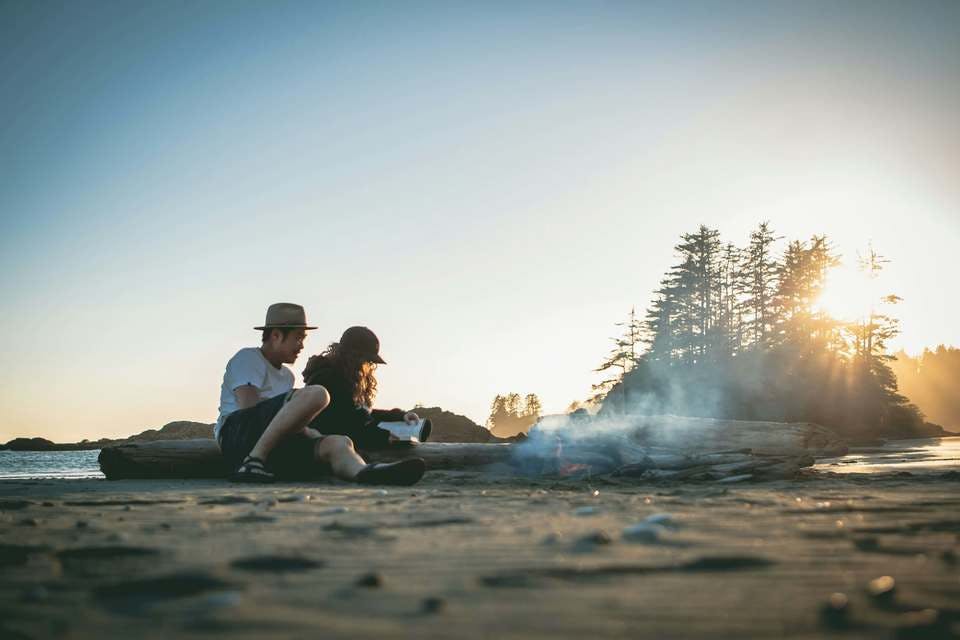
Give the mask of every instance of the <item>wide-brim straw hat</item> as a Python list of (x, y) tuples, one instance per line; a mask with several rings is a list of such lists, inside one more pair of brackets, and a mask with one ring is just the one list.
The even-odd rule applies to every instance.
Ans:
[(300, 305), (289, 303), (276, 303), (270, 305), (266, 313), (265, 322), (263, 326), (254, 327), (254, 330), (298, 328), (309, 330), (317, 329), (317, 326), (308, 326), (307, 323), (304, 308)]

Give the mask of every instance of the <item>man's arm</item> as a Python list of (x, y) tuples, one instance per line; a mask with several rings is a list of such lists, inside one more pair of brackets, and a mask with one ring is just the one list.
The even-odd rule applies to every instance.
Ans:
[(259, 402), (259, 396), (257, 388), (250, 384), (246, 384), (236, 388), (233, 392), (237, 400), (239, 408), (243, 409), (251, 407), (255, 405)]

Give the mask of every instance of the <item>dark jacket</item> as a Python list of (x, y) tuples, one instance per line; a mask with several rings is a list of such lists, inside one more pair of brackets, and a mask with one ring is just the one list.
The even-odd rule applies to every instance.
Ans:
[(308, 425), (326, 436), (335, 434), (349, 436), (358, 449), (374, 449), (388, 446), (389, 432), (376, 426), (382, 421), (403, 421), (406, 412), (400, 409), (370, 411), (354, 402), (351, 383), (326, 357), (314, 356), (308, 362), (304, 374), (304, 385), (323, 385), (330, 395), (330, 404)]

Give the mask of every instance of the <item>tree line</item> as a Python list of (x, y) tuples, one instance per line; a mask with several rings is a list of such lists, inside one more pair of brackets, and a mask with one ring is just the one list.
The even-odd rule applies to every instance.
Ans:
[(960, 349), (940, 345), (934, 349), (926, 349), (918, 357), (912, 357), (902, 351), (896, 352), (896, 358), (891, 364), (898, 382), (899, 389), (922, 409), (929, 419), (954, 432), (960, 431)]
[(487, 421), (487, 426), (494, 435), (500, 437), (511, 437), (520, 433), (525, 433), (540, 417), (542, 413), (542, 406), (539, 397), (535, 394), (528, 394), (523, 398), (517, 393), (508, 393), (503, 395), (497, 395), (492, 402), (490, 415)]
[[(737, 419), (815, 422), (836, 428), (852, 436), (904, 435), (929, 433), (937, 428), (924, 422), (922, 413), (899, 392), (886, 344), (899, 333), (898, 323), (888, 310), (901, 299), (891, 294), (879, 296), (855, 319), (840, 320), (818, 305), (831, 271), (842, 261), (824, 234), (789, 242), (780, 250), (780, 239), (766, 222), (753, 230), (745, 247), (722, 241), (719, 231), (701, 225), (695, 232), (683, 234), (675, 248), (677, 261), (664, 275), (649, 307), (642, 317), (632, 309), (607, 359), (596, 369), (607, 377), (594, 387), (593, 401), (604, 412), (668, 413)], [(858, 267), (865, 281), (876, 281), (887, 261), (871, 248), (858, 257)]]

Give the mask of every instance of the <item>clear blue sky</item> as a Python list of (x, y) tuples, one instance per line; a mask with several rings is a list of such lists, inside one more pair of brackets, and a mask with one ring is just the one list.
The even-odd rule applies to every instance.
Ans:
[(223, 364), (238, 348), (258, 343), (253, 328), (271, 301), (300, 301), (319, 328), (306, 349), (316, 353), (350, 324), (366, 324), (380, 334), (388, 362), (380, 372), (381, 406), (440, 405), (482, 422), (496, 392), (538, 393), (550, 413), (586, 396), (615, 327), (633, 305), (645, 308), (681, 234), (704, 222), (740, 244), (761, 219), (792, 239), (826, 232), (848, 258), (869, 241), (893, 261), (886, 275), (890, 290), (904, 296), (902, 345), (914, 351), (939, 342), (960, 344), (959, 303), (952, 290), (960, 230), (960, 4), (953, 2), (737, 3), (515, 2), (6, 2), (0, 3), (0, 325), (6, 337), (0, 387), (0, 441), (27, 434), (66, 440), (124, 435), (176, 419), (214, 421)]

